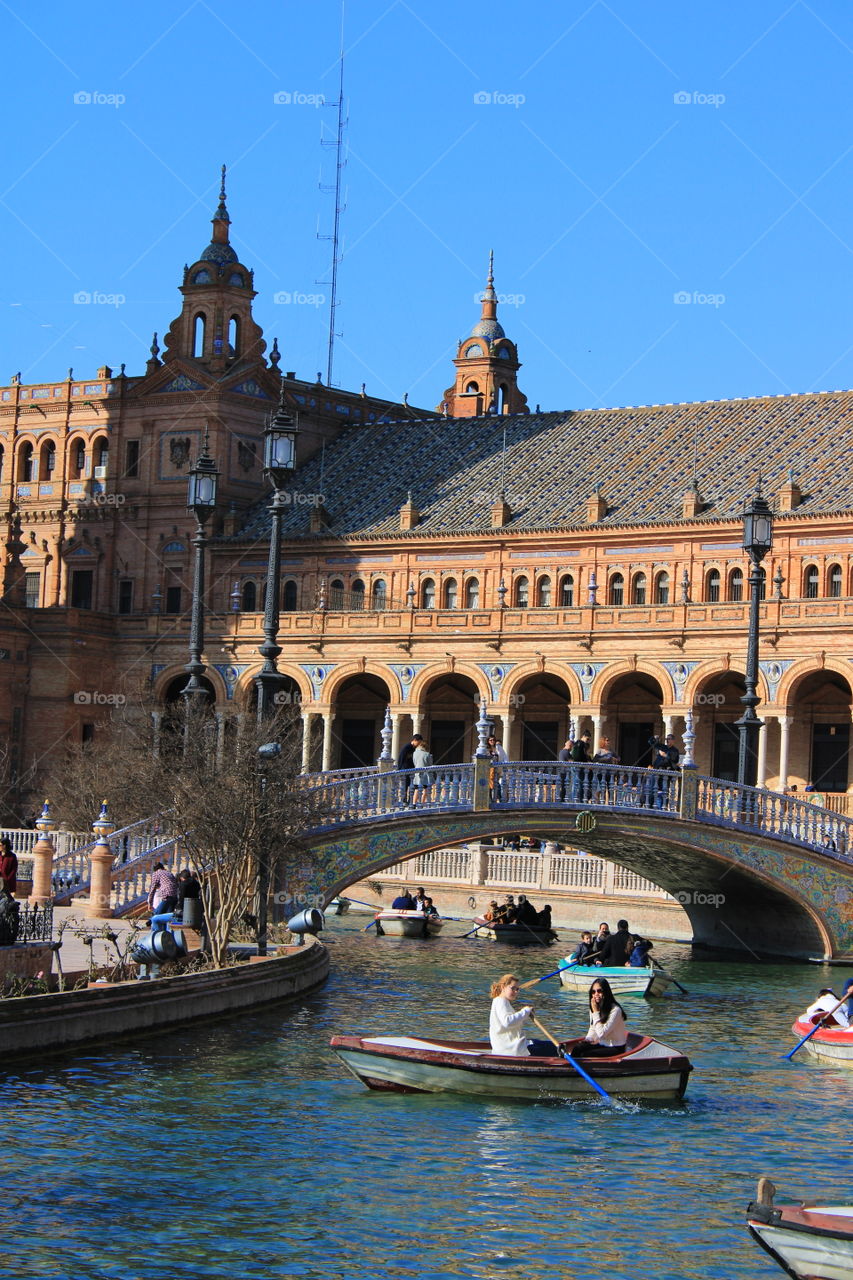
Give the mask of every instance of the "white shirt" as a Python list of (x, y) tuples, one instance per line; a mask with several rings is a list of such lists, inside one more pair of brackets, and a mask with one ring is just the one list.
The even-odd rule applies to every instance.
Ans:
[(802, 1020), (808, 1021), (813, 1015), (827, 1013), (831, 1011), (838, 1025), (844, 1028), (848, 1028), (850, 1024), (846, 1011), (846, 1001), (837, 1008), (833, 1007), (838, 1003), (838, 997), (830, 994), (820, 997), (808, 1008)]
[(525, 1006), (516, 1011), (508, 998), (499, 995), (492, 1000), (489, 1033), (493, 1053), (506, 1056), (527, 1056), (528, 1038), (520, 1028), (528, 1020), (532, 1013), (531, 1006)]
[(496, 742), (491, 750), (492, 758), (498, 762), (503, 763), (508, 761), (508, 757), (506, 752), (501, 743)]
[(607, 1047), (614, 1047), (625, 1046), (627, 1039), (627, 1028), (621, 1010), (617, 1004), (612, 1010), (606, 1022), (602, 1022), (594, 1011), (590, 1009), (590, 1028), (585, 1038), (588, 1042), (600, 1044)]

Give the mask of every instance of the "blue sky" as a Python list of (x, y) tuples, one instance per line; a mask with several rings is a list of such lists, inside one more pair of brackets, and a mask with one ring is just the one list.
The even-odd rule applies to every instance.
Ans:
[[(518, 379), (532, 406), (555, 409), (722, 398), (853, 386), (851, 171), (853, 167), (853, 9), (846, 0), (694, 0), (683, 2), (604, 0), (461, 5), (455, 0), (349, 0), (345, 14), (347, 146), (335, 383), (433, 407), (452, 380), (455, 344), (476, 320), (489, 249), (495, 250), (501, 318), (524, 363)], [(312, 379), (326, 364), (329, 243), (316, 237), (331, 228), (333, 153), (319, 142), (333, 133), (336, 95), (340, 0), (147, 3), (131, 10), (94, 0), (34, 7), (2, 0), (4, 176), (0, 210), (5, 259), (0, 304), (5, 381), (18, 369), (27, 381), (92, 374), (102, 362), (141, 373), (153, 329), (162, 335), (179, 309), (181, 271), (208, 243), (221, 163), (228, 163), (232, 242), (255, 273), (255, 313), (269, 341), (278, 334), (283, 368)], [(75, 304), (77, 293), (110, 300)]]

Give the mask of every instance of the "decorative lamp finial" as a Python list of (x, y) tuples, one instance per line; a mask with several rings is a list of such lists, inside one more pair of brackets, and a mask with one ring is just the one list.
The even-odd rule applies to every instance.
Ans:
[(685, 729), (682, 735), (685, 749), (684, 756), (682, 763), (682, 769), (696, 769), (696, 764), (693, 753), (695, 738), (694, 719), (692, 707), (688, 707), (685, 718)]
[(487, 717), (487, 710), (485, 698), (481, 698), (480, 705), (480, 715), (475, 727), (478, 735), (478, 740), (475, 754), (477, 758), (489, 757), (490, 753), (488, 749), (487, 742), (490, 730), (492, 726)]
[(382, 740), (382, 750), (379, 759), (379, 763), (389, 762), (393, 761), (391, 746), (393, 731), (390, 706), (386, 706), (384, 722), (380, 735)]

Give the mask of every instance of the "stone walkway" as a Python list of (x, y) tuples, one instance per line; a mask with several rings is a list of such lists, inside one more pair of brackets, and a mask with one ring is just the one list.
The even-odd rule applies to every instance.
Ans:
[[(127, 936), (134, 928), (134, 921), (122, 918), (101, 920), (87, 919), (85, 913), (85, 901), (76, 906), (55, 907), (53, 914), (53, 937), (55, 941), (62, 935), (61, 963), (65, 974), (89, 970), (90, 950), (83, 937), (95, 937), (91, 952), (95, 966), (118, 963), (115, 946), (102, 936), (106, 929), (117, 935), (119, 949), (124, 953), (127, 946)], [(52, 970), (57, 973), (56, 959)]]

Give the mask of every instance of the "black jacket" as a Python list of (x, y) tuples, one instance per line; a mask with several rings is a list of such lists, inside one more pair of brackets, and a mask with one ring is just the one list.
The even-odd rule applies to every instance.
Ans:
[(623, 967), (628, 960), (634, 945), (633, 935), (628, 930), (618, 930), (609, 936), (601, 954), (598, 958), (602, 965), (609, 966)]
[(584, 740), (578, 738), (571, 750), (571, 760), (578, 763), (587, 763), (590, 759), (588, 745)]
[(398, 770), (410, 770), (414, 768), (414, 759), (413, 761), (415, 747), (410, 741), (402, 747), (398, 757), (397, 766)]

